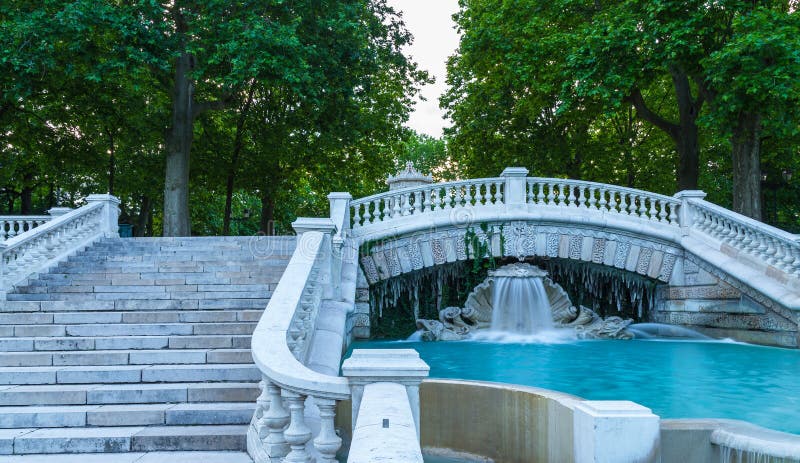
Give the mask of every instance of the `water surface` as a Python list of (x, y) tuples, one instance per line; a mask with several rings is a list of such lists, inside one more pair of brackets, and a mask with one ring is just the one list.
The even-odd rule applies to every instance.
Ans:
[(723, 342), (658, 341), (646, 340), (604, 341), (575, 341), (556, 343), (508, 343), (464, 341), (452, 342), (357, 342), (350, 348), (414, 348), (431, 367), (430, 377), (493, 381), (533, 386), (565, 392), (591, 400), (630, 400), (644, 405), (663, 418), (724, 418), (745, 420), (764, 427), (800, 434), (800, 351)]

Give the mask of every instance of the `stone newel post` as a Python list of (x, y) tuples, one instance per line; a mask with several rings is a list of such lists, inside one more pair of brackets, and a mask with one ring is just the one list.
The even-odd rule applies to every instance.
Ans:
[(104, 203), (102, 214), (101, 224), (103, 235), (106, 237), (119, 237), (118, 220), (120, 212), (119, 206), (120, 200), (114, 196), (109, 194), (92, 194), (86, 197), (86, 203), (91, 204), (99, 202)]
[(420, 435), (420, 411), (419, 386), (421, 382), (429, 373), (429, 366), (421, 359), (416, 351), (412, 349), (355, 349), (350, 357), (342, 365), (342, 374), (349, 379), (352, 395), (352, 423), (354, 430), (357, 422), (365, 386), (374, 383), (394, 383), (404, 386), (412, 413), (418, 440)]
[(528, 169), (521, 167), (507, 167), (500, 175), (505, 178), (505, 185), (504, 198), (507, 210), (518, 210), (526, 207), (527, 181)]
[(675, 198), (680, 200), (681, 202), (680, 208), (678, 212), (679, 222), (684, 235), (688, 234), (688, 230), (691, 228), (694, 217), (692, 208), (688, 201), (691, 199), (697, 199), (701, 200), (706, 197), (706, 193), (700, 190), (685, 190), (679, 192), (674, 195)]
[(654, 463), (660, 462), (660, 421), (658, 416), (653, 414), (650, 409), (629, 401), (585, 401), (577, 403), (574, 410), (573, 427), (574, 438), (573, 445), (575, 463), (612, 463), (621, 462)]
[(333, 192), (328, 195), (330, 206), (330, 217), (336, 229), (332, 237), (331, 245), (332, 261), (332, 297), (337, 300), (341, 298), (341, 284), (342, 280), (341, 276), (345, 250), (343, 246), (347, 236), (347, 232), (350, 228), (350, 202), (352, 198), (351, 194), (344, 192)]

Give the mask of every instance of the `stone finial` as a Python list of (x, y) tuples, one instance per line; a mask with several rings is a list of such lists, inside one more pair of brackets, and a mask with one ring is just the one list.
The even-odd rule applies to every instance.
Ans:
[(390, 191), (404, 188), (424, 185), (433, 183), (434, 181), (431, 175), (425, 175), (416, 169), (412, 161), (407, 161), (404, 169), (393, 176), (391, 174), (386, 181)]

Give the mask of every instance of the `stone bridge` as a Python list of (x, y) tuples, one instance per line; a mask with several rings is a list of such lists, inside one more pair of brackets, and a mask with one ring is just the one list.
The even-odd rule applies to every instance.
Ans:
[(349, 195), (333, 194), (332, 204), (346, 204), (350, 227), (342, 234), (351, 244), (350, 249), (360, 248), (360, 269), (356, 313), (351, 317), (356, 336), (368, 333), (368, 285), (422, 269), (474, 258), (476, 254), (468, 242), (473, 236), (487, 245), (494, 257), (541, 257), (591, 263), (641, 275), (658, 283), (655, 310), (649, 314), (651, 321), (685, 325), (714, 336), (797, 348), (800, 311), (800, 249), (797, 236), (753, 220), (705, 201), (702, 191), (683, 191), (672, 197), (611, 185), (571, 180), (527, 177), (527, 168), (507, 168), (500, 177), (435, 184), (410, 168), (395, 179), (402, 187), (351, 202)]

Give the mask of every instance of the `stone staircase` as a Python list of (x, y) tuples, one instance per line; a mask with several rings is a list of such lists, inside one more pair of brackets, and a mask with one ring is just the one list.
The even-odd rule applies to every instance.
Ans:
[[(149, 461), (129, 458), (149, 452), (215, 451), (186, 461), (223, 462), (246, 461), (246, 429), (254, 411), (260, 377), (249, 352), (250, 336), (295, 247), (293, 237), (257, 238), (214, 238), (105, 239), (82, 251), (14, 291), (0, 305), (0, 455), (99, 453), (125, 454), (121, 461)], [(12, 456), (10, 461), (41, 461)], [(176, 454), (166, 454), (165, 460), (176, 461)], [(115, 462), (110, 454), (100, 461)]]

